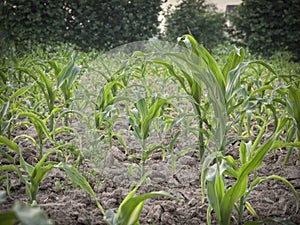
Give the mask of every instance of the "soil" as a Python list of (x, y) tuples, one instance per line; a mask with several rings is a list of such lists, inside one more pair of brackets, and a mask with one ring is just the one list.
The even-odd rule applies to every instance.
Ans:
[[(150, 180), (139, 189), (138, 193), (163, 190), (181, 199), (180, 202), (163, 198), (147, 200), (141, 215), (140, 224), (159, 224), (163, 225), (170, 224), (188, 224), (195, 225), (206, 224), (207, 201), (202, 202), (200, 182), (201, 168), (197, 154), (190, 152), (176, 160), (176, 167), (173, 174), (171, 168), (171, 157), (167, 155), (165, 160), (161, 160), (161, 155), (158, 151), (151, 159), (146, 162), (146, 168), (153, 170), (149, 176)], [(37, 200), (39, 204), (54, 224), (60, 225), (106, 224), (93, 199), (84, 191), (76, 187), (66, 177), (63, 171), (54, 168), (42, 182), (38, 193)], [(137, 160), (127, 158), (121, 145), (115, 140), (113, 146), (105, 159), (105, 166), (95, 166), (92, 159), (86, 160), (80, 167), (81, 171), (89, 181), (104, 209), (111, 209), (115, 211), (130, 190), (131, 185), (139, 179), (128, 172), (128, 166)], [(271, 180), (260, 184), (252, 193), (249, 198), (250, 203), (259, 215), (259, 219), (279, 217), (290, 219), (296, 224), (300, 224), (300, 214), (295, 212), (295, 199), (286, 185), (278, 181)], [(267, 176), (273, 174), (283, 176), (289, 180), (300, 195), (300, 170), (296, 163), (297, 153), (294, 153), (286, 166), (282, 165), (285, 155), (284, 150), (268, 154), (265, 158), (264, 162), (257, 172), (257, 176)], [(11, 207), (15, 201), (28, 202), (24, 186), (16, 176), (10, 173), (11, 181), (11, 194), (5, 203), (1, 205), (0, 210), (3, 211)], [(30, 145), (23, 144), (23, 152), (32, 152), (25, 157), (28, 162), (36, 153), (30, 149)], [(239, 142), (227, 150), (233, 156), (237, 155)], [(244, 221), (257, 220), (248, 213), (245, 213)], [(177, 149), (184, 140), (180, 139), (176, 147)], [(1, 182), (2, 188), (5, 189), (5, 183)], [(213, 224), (217, 224), (213, 217)]]
[[(146, 170), (151, 170), (148, 181), (138, 189), (138, 193), (144, 193), (152, 191), (165, 191), (181, 199), (181, 201), (172, 200), (160, 197), (146, 201), (140, 219), (140, 224), (173, 225), (205, 225), (208, 204), (206, 199), (202, 201), (200, 180), (201, 172), (201, 165), (197, 152), (190, 151), (176, 158), (176, 167), (172, 172), (172, 158), (168, 153), (162, 161), (162, 151), (154, 153), (146, 163)], [(140, 145), (129, 133), (128, 124), (121, 122), (116, 129), (127, 131), (124, 134), (128, 147), (126, 151), (117, 140), (114, 140), (111, 147), (107, 145), (100, 145), (97, 151), (91, 152), (82, 152), (86, 157), (79, 168), (94, 190), (98, 199), (105, 210), (112, 209), (116, 212), (118, 207), (125, 197), (129, 193), (133, 183), (139, 181), (139, 176), (129, 173), (128, 167), (140, 161), (128, 156), (140, 153)], [(98, 225), (106, 224), (94, 200), (84, 191), (74, 185), (69, 181), (64, 172), (58, 169), (52, 169), (41, 183), (37, 198), (37, 202), (41, 208), (56, 225)], [(262, 183), (254, 189), (248, 200), (257, 213), (259, 218), (255, 218), (245, 210), (244, 222), (254, 220), (278, 217), (286, 218), (300, 225), (300, 212), (297, 213), (295, 200), (288, 186), (276, 180), (271, 180)], [(279, 175), (289, 180), (294, 186), (300, 196), (300, 167), (296, 162), (299, 152), (295, 150), (287, 164), (283, 167), (283, 162), (286, 155), (286, 148), (267, 154), (262, 165), (256, 172), (257, 176)], [(0, 204), (0, 212), (11, 208), (15, 201), (28, 202), (24, 186), (15, 174), (9, 173), (11, 184), (11, 193), (5, 202)], [(197, 142), (194, 137), (181, 134), (174, 145), (173, 151), (177, 154), (184, 149), (195, 148), (192, 143)], [(38, 154), (31, 144), (24, 142), (18, 144), (23, 148), (25, 161), (34, 164)], [(164, 134), (162, 139), (153, 132), (148, 143), (164, 143), (170, 140), (169, 134)], [(84, 146), (87, 147), (91, 143), (86, 130), (77, 124), (78, 132), (82, 134)], [(235, 143), (227, 148), (226, 152), (236, 158), (240, 142)], [(13, 134), (15, 136), (26, 131), (20, 129)], [(34, 130), (26, 130), (27, 134), (34, 136)], [(2, 189), (6, 189), (6, 184), (3, 180), (0, 184)], [(60, 139), (68, 141), (73, 138), (64, 136)], [(213, 214), (212, 215), (212, 224), (217, 224)], [(162, 88), (168, 87), (165, 83), (161, 83)], [(53, 156), (52, 160), (57, 160), (58, 156)], [(1, 164), (7, 163), (3, 158)], [(45, 151), (52, 146), (44, 147)]]

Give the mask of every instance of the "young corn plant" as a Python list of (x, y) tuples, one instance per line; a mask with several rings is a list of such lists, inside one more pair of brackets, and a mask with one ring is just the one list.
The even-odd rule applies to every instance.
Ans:
[[(189, 35), (185, 35), (179, 39), (179, 43), (189, 51), (177, 52), (165, 52), (162, 56), (151, 59), (154, 63), (159, 63), (166, 66), (169, 70), (171, 75), (176, 78), (185, 89), (185, 84), (189, 84), (193, 82), (197, 82), (198, 88), (205, 87), (207, 91), (198, 90), (202, 93), (206, 94), (207, 98), (199, 102), (202, 104), (208, 103), (209, 108), (201, 107), (202, 112), (210, 112), (204, 116), (208, 121), (210, 132), (206, 137), (212, 139), (213, 147), (214, 151), (209, 152), (204, 161), (201, 180), (202, 186), (203, 196), (205, 196), (205, 189), (209, 201), (208, 216), (207, 220), (210, 224), (210, 214), (212, 210), (215, 212), (217, 219), (220, 224), (230, 224), (231, 213), (234, 207), (237, 209), (239, 215), (238, 224), (242, 219), (242, 214), (245, 207), (254, 212), (252, 207), (245, 200), (249, 194), (246, 194), (248, 185), (249, 175), (259, 167), (264, 157), (267, 152), (282, 145), (289, 146), (296, 146), (299, 144), (291, 143), (282, 143), (277, 140), (285, 121), (279, 123), (275, 108), (271, 103), (272, 97), (268, 99), (264, 99), (264, 95), (267, 90), (274, 90), (270, 83), (274, 78), (267, 82), (253, 81), (257, 87), (254, 91), (251, 87), (245, 87), (242, 82), (246, 83), (244, 70), (251, 65), (260, 65), (266, 68), (272, 73), (276, 75), (273, 69), (263, 61), (255, 60), (247, 62), (243, 62), (244, 58), (244, 49), (238, 49), (231, 52), (223, 69), (220, 69), (213, 57), (207, 51), (202, 45), (199, 45), (193, 37)], [(276, 131), (270, 139), (259, 148), (258, 145), (268, 121), (264, 121), (261, 116), (256, 116), (257, 126), (262, 127), (262, 131), (252, 146), (246, 162), (239, 168), (231, 156), (225, 156), (225, 148), (227, 144), (225, 137), (230, 127), (241, 119), (243, 125), (245, 122), (249, 137), (251, 126), (251, 112), (257, 107), (260, 113), (267, 113), (263, 110), (267, 109), (269, 115), (274, 116)], [(272, 176), (260, 179), (251, 184), (252, 188), (266, 179), (277, 179), (282, 181), (289, 185), (294, 194), (298, 202), (298, 197), (292, 185), (283, 178), (273, 175)], [(234, 177), (237, 181), (230, 187), (226, 187), (224, 182), (225, 174)], [(227, 124), (227, 118), (230, 116), (237, 117), (233, 122)], [(184, 78), (177, 75), (175, 72), (185, 74)], [(204, 149), (200, 150), (200, 156), (203, 157), (204, 153)], [(213, 121), (209, 116), (209, 113), (214, 113)], [(191, 95), (193, 100), (193, 92), (185, 92)], [(239, 207), (236, 202), (241, 202)], [(190, 75), (188, 78), (186, 74)]]
[[(39, 159), (41, 159), (42, 158), (44, 154), (43, 149), (44, 145), (47, 140), (50, 140), (50, 142), (53, 142), (53, 140), (49, 131), (48, 130), (46, 123), (47, 120), (45, 119), (41, 119), (39, 115), (37, 113), (28, 111), (20, 111), (22, 112), (18, 113), (18, 118), (28, 118), (29, 122), (23, 122), (23, 124), (26, 123), (30, 125), (33, 125), (36, 131), (38, 144), (37, 142), (37, 145), (35, 141), (32, 143), (37, 146), (39, 154)], [(28, 138), (31, 140), (30, 136), (26, 135), (22, 135), (23, 137)]]
[(3, 87), (0, 94), (0, 108), (1, 106), (0, 113), (0, 135), (5, 135), (9, 138), (10, 138), (11, 132), (11, 128), (15, 122), (17, 113), (19, 107), (22, 106), (22, 99), (18, 99), (20, 96), (24, 94), (29, 90), (30, 86), (28, 86), (21, 88), (13, 93), (8, 97), (7, 98), (7, 93), (4, 91), (10, 87), (6, 86), (3, 86)]
[[(207, 210), (207, 220), (208, 224), (211, 224), (211, 212), (213, 211), (220, 225), (227, 225), (232, 224), (233, 210), (237, 211), (238, 218), (235, 220), (236, 224), (242, 224), (244, 211), (246, 209), (255, 216), (257, 216), (256, 212), (247, 199), (253, 190), (261, 183), (268, 180), (273, 179), (283, 182), (289, 187), (295, 198), (296, 204), (296, 212), (299, 208), (299, 197), (297, 192), (291, 183), (284, 178), (276, 175), (272, 175), (264, 177), (260, 177), (254, 176), (254, 180), (250, 182), (250, 175), (255, 173), (262, 163), (264, 158), (267, 153), (275, 149), (285, 146), (300, 146), (300, 142), (285, 143), (277, 139), (285, 126), (285, 119), (279, 121), (275, 131), (267, 140), (263, 142), (263, 136), (269, 122), (264, 121), (262, 126), (257, 125), (260, 131), (253, 143), (251, 141), (247, 143), (241, 142), (239, 150), (239, 159), (236, 160), (230, 155), (225, 156), (219, 152), (212, 154), (205, 159), (202, 171), (201, 181), (203, 200), (205, 196), (205, 189), (207, 192), (207, 197), (209, 202), (209, 206)], [(226, 184), (226, 175), (234, 179), (233, 184)], [(268, 218), (269, 221), (277, 222), (277, 219)], [(281, 220), (286, 222), (281, 224), (290, 224), (285, 220)]]
[[(81, 68), (75, 64), (75, 60), (73, 56), (72, 58), (65, 66), (61, 66), (56, 62), (58, 61), (49, 61), (49, 63), (54, 70), (55, 71), (55, 75), (57, 88), (59, 88), (63, 94), (64, 100), (64, 104), (65, 108), (69, 109), (70, 108), (71, 100), (74, 94), (73, 91), (75, 85), (78, 80), (78, 77), (80, 73)], [(66, 114), (65, 123), (67, 126), (68, 124), (68, 118)]]
[[(73, 90), (77, 80), (80, 72), (80, 68), (75, 63), (74, 58), (72, 58), (66, 65), (62, 66), (55, 60), (50, 60), (48, 63), (41, 60), (36, 63), (30, 67), (16, 67), (14, 71), (24, 74), (29, 78), (33, 80), (33, 82), (39, 89), (35, 88), (34, 91), (43, 93), (44, 98), (43, 98), (38, 102), (36, 107), (44, 108), (40, 106), (46, 103), (46, 108), (44, 117), (50, 115), (49, 120), (49, 128), (52, 132), (54, 128), (54, 122), (55, 118), (54, 115), (58, 110), (58, 109), (62, 110), (63, 108), (70, 109), (71, 98), (73, 97)], [(63, 94), (64, 103), (61, 100), (58, 92), (60, 89)], [(68, 125), (68, 112), (65, 116), (65, 124)], [(33, 100), (37, 101), (35, 98), (38, 93), (33, 93)], [(61, 103), (61, 105), (57, 104)]]
[[(38, 225), (42, 224), (47, 225), (51, 225), (53, 224), (47, 217), (41, 209), (37, 207), (32, 207), (20, 202), (15, 202), (13, 207), (10, 210), (3, 212), (0, 213), (0, 225), (13, 225), (19, 222), (25, 225)], [(4, 200), (5, 202), (5, 191), (0, 191), (0, 202), (1, 204)]]
[[(3, 147), (4, 145), (10, 150), (19, 155), (20, 161), (20, 165), (18, 165), (10, 155), (2, 148), (0, 149), (0, 153), (9, 160), (12, 161), (10, 165), (0, 165), (0, 171), (11, 171), (16, 172), (21, 180), (25, 185), (27, 193), (29, 197), (29, 202), (31, 206), (23, 206), (26, 208), (22, 208), (22, 211), (31, 210), (37, 206), (36, 197), (40, 183), (46, 176), (49, 171), (54, 168), (58, 168), (64, 170), (69, 179), (75, 184), (90, 194), (94, 199), (107, 224), (112, 225), (138, 225), (140, 214), (143, 208), (145, 199), (157, 197), (166, 197), (172, 199), (179, 200), (165, 191), (160, 191), (147, 193), (135, 196), (137, 190), (145, 181), (149, 173), (144, 174), (140, 182), (135, 187), (126, 197), (120, 205), (116, 214), (111, 210), (105, 211), (98, 200), (95, 193), (85, 178), (79, 172), (76, 168), (63, 162), (56, 162), (46, 161), (47, 157), (51, 154), (60, 150), (63, 146), (62, 146), (49, 150), (35, 166), (29, 164), (22, 158), (22, 153), (17, 144), (2, 136), (0, 136), (0, 146)], [(44, 217), (34, 217), (23, 218), (17, 209), (19, 205), (18, 204), (14, 210), (0, 214), (1, 221), (0, 224), (4, 221), (8, 224), (13, 224), (17, 219), (21, 221), (24, 219), (31, 222), (23, 224), (34, 224), (35, 219), (44, 224), (51, 224), (51, 222)], [(28, 176), (23, 175), (22, 169), (26, 172)]]
[[(295, 85), (296, 86), (292, 86), (288, 87), (287, 105), (288, 111), (292, 119), (293, 125), (288, 133), (289, 133), (287, 142), (288, 141), (292, 141), (291, 140), (295, 135), (297, 141), (300, 141), (300, 88)], [(292, 146), (289, 150), (284, 163), (288, 161), (292, 151), (293, 151), (293, 147)], [(298, 165), (300, 162), (300, 151), (299, 149), (298, 158)]]
[[(17, 173), (21, 181), (25, 185), (26, 193), (29, 198), (29, 205), (37, 205), (36, 199), (40, 184), (45, 178), (47, 174), (51, 169), (58, 168), (64, 170), (69, 179), (74, 183), (90, 194), (94, 198), (99, 209), (104, 215), (104, 211), (102, 207), (96, 197), (96, 195), (86, 180), (74, 166), (67, 164), (63, 162), (47, 161), (48, 156), (58, 152), (69, 144), (66, 144), (59, 146), (53, 148), (47, 151), (38, 162), (34, 166), (28, 163), (23, 159), (22, 151), (16, 143), (10, 140), (3, 136), (0, 136), (0, 154), (9, 160), (10, 164), (0, 166), (0, 171), (11, 171)], [(13, 152), (19, 156), (19, 162), (16, 161), (7, 150), (7, 149)], [(25, 175), (23, 171), (26, 173)]]
[(145, 164), (150, 155), (157, 149), (161, 147), (160, 145), (147, 145), (147, 140), (151, 133), (151, 126), (152, 122), (155, 118), (159, 118), (163, 112), (163, 106), (169, 103), (167, 99), (162, 98), (158, 97), (154, 97), (150, 99), (140, 98), (128, 112), (129, 118), (129, 124), (136, 139), (140, 142), (141, 146), (141, 155), (135, 156), (141, 160), (141, 166), (140, 170), (141, 178), (145, 173)]
[[(212, 139), (218, 150), (224, 151), (226, 145), (225, 134), (232, 125), (226, 126), (228, 116), (232, 115), (239, 108), (241, 104), (246, 104), (250, 99), (239, 95), (245, 92), (245, 88), (240, 84), (244, 75), (243, 70), (248, 67), (254, 64), (262, 65), (270, 71), (275, 74), (274, 70), (265, 62), (258, 60), (243, 62), (245, 53), (243, 49), (235, 49), (230, 53), (224, 66), (221, 68), (211, 54), (190, 35), (184, 35), (178, 39), (178, 44), (184, 48), (180, 51), (176, 50), (172, 52), (165, 52), (159, 56), (150, 59), (152, 62), (161, 64), (167, 67), (171, 76), (175, 78), (187, 94), (194, 107), (195, 112), (198, 116), (199, 127), (199, 146), (200, 158), (203, 159), (204, 153), (208, 146), (204, 144), (204, 136), (207, 140)], [(270, 86), (264, 86), (255, 92), (262, 92)], [(214, 117), (210, 116), (213, 112)], [(239, 116), (233, 115), (234, 118)]]
[(144, 174), (140, 181), (128, 195), (127, 195), (118, 208), (117, 213), (115, 213), (111, 210), (107, 210), (105, 213), (104, 219), (105, 219), (108, 225), (140, 225), (139, 220), (140, 214), (143, 208), (145, 200), (148, 199), (158, 197), (164, 197), (175, 200), (179, 200), (180, 199), (176, 198), (168, 193), (163, 191), (152, 192), (143, 194), (136, 196), (135, 195), (138, 189), (145, 181), (147, 177), (148, 173)]

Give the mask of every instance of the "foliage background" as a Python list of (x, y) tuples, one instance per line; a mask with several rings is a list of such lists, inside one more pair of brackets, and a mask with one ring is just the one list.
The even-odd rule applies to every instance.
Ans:
[(243, 0), (242, 4), (237, 9), (236, 13), (232, 14), (231, 19), (234, 29), (232, 33), (233, 38), (238, 41), (238, 43), (249, 47), (252, 52), (259, 53), (268, 56), (272, 55), (275, 51), (289, 51), (293, 53), (296, 58), (300, 59), (300, 44), (299, 46), (300, 38), (300, 0), (275, 0), (271, 1), (267, 0)]
[(211, 4), (207, 4), (205, 0), (183, 0), (180, 4), (176, 5), (174, 10), (169, 9), (165, 15), (166, 19), (166, 27), (165, 34), (166, 38), (170, 41), (174, 41), (178, 37), (190, 31), (192, 35), (196, 38), (199, 43), (204, 44), (205, 48), (212, 49), (216, 45), (221, 43), (226, 40), (224, 31), (225, 29), (225, 18), (223, 13), (218, 13), (215, 5)]
[[(94, 49), (106, 50), (126, 43), (148, 39), (159, 34), (159, 15), (162, 10), (162, 5), (166, 0), (143, 1), (139, 0), (105, 0), (99, 1), (77, 0), (1, 0), (0, 5), (0, 40), (6, 42), (1, 44), (0, 50), (12, 43), (19, 49), (23, 46), (33, 49), (31, 44), (36, 43), (50, 44), (60, 42), (67, 42), (75, 44), (84, 50)], [(175, 42), (178, 36), (191, 32), (198, 42), (210, 50), (230, 39), (235, 45), (248, 47), (252, 53), (258, 53), (264, 56), (269, 56), (278, 51), (286, 51), (291, 52), (296, 60), (300, 60), (300, 48), (299, 44), (300, 38), (300, 0), (276, 0), (272, 1), (266, 0), (243, 0), (241, 5), (237, 8), (236, 12), (229, 17), (225, 17), (224, 13), (217, 12), (216, 7), (204, 0), (182, 0), (172, 11), (170, 7), (165, 14), (166, 20), (166, 26), (162, 37), (169, 41)], [(230, 19), (232, 26), (228, 36), (228, 28), (226, 24), (226, 19)]]
[(99, 1), (77, 0), (7, 0), (0, 3), (0, 29), (7, 39), (19, 44), (25, 41), (30, 41), (42, 43), (67, 41), (76, 44), (83, 49), (93, 48), (100, 49), (105, 49), (133, 41), (144, 40), (157, 34), (159, 22), (158, 15), (161, 10), (162, 0), (145, 1), (139, 0), (105, 0)]

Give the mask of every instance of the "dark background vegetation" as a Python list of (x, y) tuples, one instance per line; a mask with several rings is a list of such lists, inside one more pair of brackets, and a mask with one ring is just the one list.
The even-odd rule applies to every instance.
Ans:
[(167, 40), (172, 41), (176, 41), (176, 38), (186, 33), (190, 32), (200, 43), (204, 44), (206, 48), (211, 49), (218, 44), (223, 42), (226, 40), (225, 35), (225, 18), (223, 13), (218, 13), (216, 6), (211, 4), (207, 4), (205, 0), (184, 0), (174, 8), (172, 12), (170, 7), (165, 15), (166, 19), (166, 30), (165, 35)]
[(288, 51), (294, 54), (294, 57), (300, 61), (300, 0), (243, 0), (242, 4), (237, 9), (236, 13), (231, 14), (230, 19), (232, 21), (234, 28), (232, 34), (233, 38), (242, 44), (248, 47), (253, 52), (260, 53), (266, 56), (270, 56), (277, 51)]
[[(164, 33), (160, 33), (159, 26), (160, 22), (158, 16), (162, 10), (161, 6), (164, 0), (145, 1), (141, 0), (106, 0), (100, 1), (74, 0), (1, 0), (0, 11), (0, 32), (2, 39), (17, 46), (22, 46), (34, 43), (43, 43), (66, 42), (75, 44), (83, 50), (96, 49), (104, 50), (126, 43), (141, 40), (146, 40), (155, 36), (174, 42), (179, 35), (191, 32), (199, 42), (204, 44), (208, 49), (227, 41), (248, 47), (251, 52), (260, 54), (267, 57), (278, 51), (287, 51), (292, 53), (295, 59), (299, 60), (300, 50), (300, 0), (243, 0), (242, 4), (230, 16), (217, 12), (215, 6), (208, 4), (203, 0), (184, 0), (172, 10), (165, 11), (166, 23)], [(232, 26), (226, 27), (226, 20), (230, 20)]]
[(154, 0), (150, 1), (136, 0), (129, 1), (121, 0), (103, 0), (99, 1), (79, 0), (1, 0), (0, 13), (0, 28), (8, 40), (13, 40), (18, 44), (24, 43), (24, 41), (43, 42), (68, 42), (73, 43), (84, 49), (94, 48), (99, 49), (106, 49), (129, 42), (144, 40), (157, 34), (159, 22), (158, 15), (161, 10), (162, 0)]

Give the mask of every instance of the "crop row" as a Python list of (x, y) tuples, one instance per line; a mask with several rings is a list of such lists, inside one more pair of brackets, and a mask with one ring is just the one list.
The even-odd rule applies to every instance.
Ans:
[[(257, 217), (255, 209), (247, 200), (252, 191), (262, 182), (273, 179), (283, 182), (289, 187), (296, 200), (296, 211), (299, 207), (299, 199), (297, 191), (286, 178), (271, 174), (266, 177), (256, 176), (256, 171), (261, 165), (267, 152), (288, 149), (283, 164), (287, 163), (292, 152), (300, 148), (300, 80), (298, 74), (277, 73), (278, 68), (274, 68), (262, 60), (245, 61), (245, 50), (236, 48), (230, 52), (222, 64), (215, 59), (211, 54), (190, 35), (184, 35), (178, 41), (177, 46), (154, 41), (145, 43), (141, 46), (123, 49), (99, 56), (84, 53), (76, 54), (61, 49), (58, 53), (44, 54), (41, 50), (25, 56), (12, 55), (3, 60), (0, 70), (1, 81), (0, 96), (0, 140), (1, 172), (0, 181), (6, 192), (10, 196), (10, 172), (16, 173), (25, 187), (29, 202), (25, 205), (17, 203), (12, 210), (1, 214), (0, 224), (13, 224), (17, 220), (28, 224), (20, 212), (28, 210), (35, 210), (38, 205), (37, 196), (40, 185), (50, 170), (55, 168), (63, 170), (72, 182), (88, 192), (93, 197), (107, 224), (138, 224), (140, 213), (146, 199), (161, 196), (181, 200), (161, 190), (135, 196), (137, 189), (145, 182), (150, 172), (146, 168), (147, 163), (154, 153), (160, 153), (163, 160), (167, 155), (172, 158), (172, 171), (176, 166), (176, 161), (180, 156), (192, 151), (198, 155), (202, 168), (200, 181), (203, 201), (208, 201), (207, 224), (211, 224), (211, 213), (215, 215), (219, 224), (226, 225), (232, 223), (233, 211), (237, 212), (235, 222), (241, 225), (245, 209)], [(111, 210), (105, 210), (87, 180), (80, 172), (81, 163), (89, 158), (94, 163), (106, 164), (104, 160), (116, 139), (122, 147), (127, 157), (137, 159), (128, 167), (129, 171), (137, 180), (134, 187), (121, 204), (116, 213)], [(33, 160), (28, 160), (21, 146), (24, 141), (29, 142), (36, 153)], [(178, 152), (174, 151), (174, 145), (181, 134), (192, 142)], [(239, 143), (238, 157), (235, 158), (227, 152), (228, 147), (235, 142)], [(139, 147), (135, 152), (128, 146), (128, 136), (133, 137)], [(37, 223), (52, 224), (43, 214)], [(245, 224), (259, 224), (273, 219), (269, 218), (259, 222), (248, 222)], [(159, 137), (153, 141), (152, 136)]]

